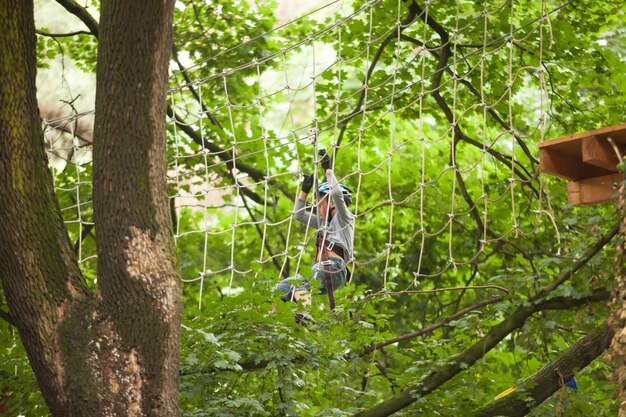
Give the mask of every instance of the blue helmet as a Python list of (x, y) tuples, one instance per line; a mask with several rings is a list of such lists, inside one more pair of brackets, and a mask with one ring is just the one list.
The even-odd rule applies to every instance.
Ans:
[[(339, 184), (340, 189), (341, 189), (345, 204), (350, 205), (352, 201), (352, 196), (353, 190), (349, 187), (343, 184)], [(319, 185), (318, 190), (319, 195), (325, 195), (329, 193), (331, 187), (328, 182), (324, 182)]]

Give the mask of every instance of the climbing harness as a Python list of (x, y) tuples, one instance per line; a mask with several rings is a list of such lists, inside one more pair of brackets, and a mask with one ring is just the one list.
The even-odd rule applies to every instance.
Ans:
[(317, 233), (316, 243), (318, 264), (322, 272), (324, 280), (324, 285), (328, 297), (330, 310), (333, 311), (335, 307), (334, 288), (332, 278), (332, 271), (328, 268), (333, 264), (328, 253), (334, 246), (334, 242), (329, 242), (324, 239), (325, 230), (319, 230)]

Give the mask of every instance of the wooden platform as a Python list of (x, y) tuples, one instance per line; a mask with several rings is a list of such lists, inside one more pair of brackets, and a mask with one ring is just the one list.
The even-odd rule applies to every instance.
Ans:
[(607, 127), (586, 132), (545, 141), (539, 144), (540, 156), (540, 170), (569, 180), (568, 187), (568, 201), (573, 204), (593, 204), (605, 202), (612, 200), (623, 177), (616, 168), (619, 161), (615, 149), (608, 139), (612, 139), (623, 158), (626, 154), (626, 124)]

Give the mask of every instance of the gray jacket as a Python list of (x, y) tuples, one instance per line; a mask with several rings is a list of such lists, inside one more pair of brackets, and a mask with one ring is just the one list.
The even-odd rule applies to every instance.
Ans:
[[(347, 260), (351, 260), (353, 253), (354, 221), (355, 217), (348, 209), (343, 198), (342, 191), (336, 178), (333, 173), (327, 173), (326, 178), (330, 186), (330, 194), (336, 210), (335, 214), (331, 220), (327, 225), (326, 240), (340, 245), (345, 251), (345, 256)], [(306, 207), (306, 201), (296, 197), (294, 217), (298, 222), (318, 230), (325, 224), (324, 220), (313, 213), (317, 207), (311, 207), (307, 212)]]

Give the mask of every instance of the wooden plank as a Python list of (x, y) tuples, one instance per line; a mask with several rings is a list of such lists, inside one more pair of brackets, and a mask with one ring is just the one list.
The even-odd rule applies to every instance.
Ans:
[(568, 202), (575, 205), (585, 205), (603, 203), (611, 201), (615, 198), (619, 185), (623, 179), (623, 175), (616, 173), (599, 177), (583, 179), (579, 181), (572, 181), (567, 184), (568, 198)]
[(577, 180), (585, 177), (584, 173), (587, 166), (573, 157), (560, 152), (544, 148), (539, 150), (539, 168), (541, 172), (545, 172), (570, 180)]
[(543, 148), (540, 151), (540, 171), (548, 173), (570, 180), (578, 180), (584, 178), (595, 177), (610, 174), (606, 169), (591, 165), (586, 164), (572, 156), (551, 149)]
[(626, 123), (618, 125), (611, 126), (580, 133), (552, 139), (541, 142), (538, 146), (541, 148), (549, 147), (563, 143), (580, 140), (591, 136), (604, 137), (612, 137), (617, 143), (624, 143), (626, 140)]
[(613, 172), (617, 172), (616, 167), (619, 162), (619, 160), (612, 145), (608, 141), (607, 139), (597, 137), (596, 135), (582, 140), (582, 162), (606, 169)]

